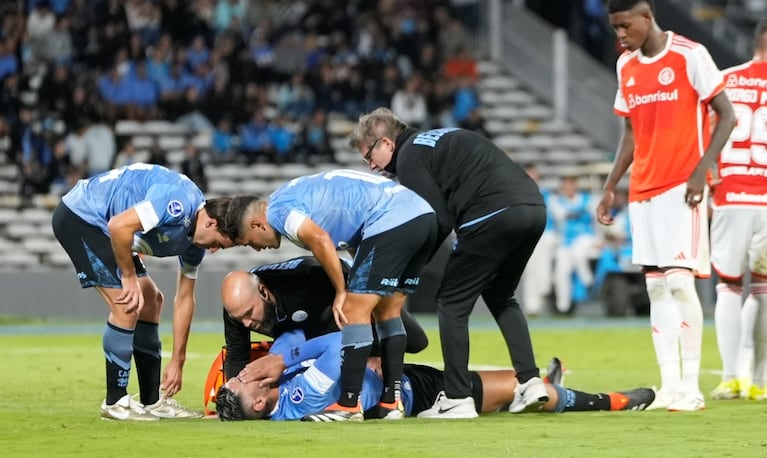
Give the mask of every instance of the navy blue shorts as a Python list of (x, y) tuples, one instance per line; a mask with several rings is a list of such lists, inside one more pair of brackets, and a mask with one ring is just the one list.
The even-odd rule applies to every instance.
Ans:
[(352, 293), (373, 294), (385, 296), (397, 291), (407, 294), (414, 293), (420, 282), (420, 274), (431, 253), (436, 239), (437, 227), (435, 214), (431, 213), (418, 217), (390, 230), (362, 240), (359, 246), (348, 276), (347, 290)]
[[(52, 215), (52, 224), (54, 235), (67, 253), (75, 267), (80, 284), (84, 288), (95, 286), (110, 288), (122, 288), (119, 271), (109, 237), (98, 227), (90, 224), (75, 214), (64, 203), (59, 203)], [(134, 253), (133, 258), (137, 276), (141, 277), (147, 274), (145, 266), (139, 256)]]
[[(408, 379), (413, 393), (413, 405), (411, 411), (410, 416), (415, 416), (419, 413), (432, 407), (439, 393), (444, 390), (444, 381), (443, 376), (444, 372), (435, 368), (429, 366), (414, 364), (405, 364), (403, 372)], [(471, 394), (474, 400), (477, 412), (481, 412), (481, 408), (483, 400), (483, 385), (480, 376), (475, 371), (470, 371), (471, 389)]]

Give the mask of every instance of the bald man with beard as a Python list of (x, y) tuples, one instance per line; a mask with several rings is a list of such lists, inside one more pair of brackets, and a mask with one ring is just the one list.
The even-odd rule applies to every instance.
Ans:
[[(272, 264), (256, 267), (248, 271), (233, 271), (226, 275), (221, 286), (221, 295), (227, 356), (224, 362), (224, 371), (227, 379), (238, 375), (250, 361), (251, 331), (274, 339), (287, 331), (303, 330), (307, 340), (339, 330), (333, 318), (332, 306), (335, 295), (335, 290), (323, 268), (313, 256), (303, 256)], [(411, 315), (403, 309), (402, 318), (407, 334), (407, 353), (416, 353), (428, 346), (428, 339), (424, 331)], [(342, 260), (341, 264), (346, 278), (350, 266)]]

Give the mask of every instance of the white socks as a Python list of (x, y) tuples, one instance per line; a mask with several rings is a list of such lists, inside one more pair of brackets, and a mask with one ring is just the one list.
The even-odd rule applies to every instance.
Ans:
[(685, 269), (672, 269), (664, 273), (654, 272), (646, 274), (647, 289), (651, 304), (650, 315), (655, 351), (661, 374), (662, 390), (673, 393), (681, 391), (688, 393), (698, 393), (703, 326), (703, 317), (701, 305), (695, 287), (693, 274)]
[(715, 308), (715, 327), (718, 347), (722, 364), (722, 381), (728, 381), (737, 377), (738, 373), (737, 369), (739, 350), (741, 343), (741, 307), (742, 287), (724, 283), (719, 283), (716, 287), (717, 298)]

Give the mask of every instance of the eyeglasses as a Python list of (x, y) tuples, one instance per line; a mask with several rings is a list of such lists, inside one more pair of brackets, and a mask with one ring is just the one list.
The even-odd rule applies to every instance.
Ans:
[(368, 164), (370, 163), (371, 157), (373, 151), (377, 145), (377, 143), (384, 137), (378, 137), (370, 146), (367, 151), (363, 157), (363, 160)]

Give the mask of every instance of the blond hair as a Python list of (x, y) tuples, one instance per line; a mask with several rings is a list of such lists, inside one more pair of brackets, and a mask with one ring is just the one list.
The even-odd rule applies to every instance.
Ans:
[(357, 125), (352, 132), (349, 140), (349, 144), (353, 149), (357, 149), (360, 145), (372, 143), (376, 138), (385, 137), (395, 139), (408, 125), (397, 117), (390, 109), (381, 107), (376, 109), (368, 114), (361, 115)]

